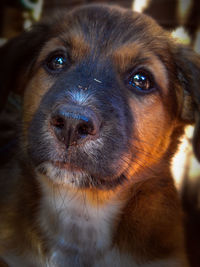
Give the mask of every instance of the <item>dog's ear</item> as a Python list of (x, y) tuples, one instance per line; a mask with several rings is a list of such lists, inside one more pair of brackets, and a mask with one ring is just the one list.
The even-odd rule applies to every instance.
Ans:
[(177, 73), (179, 81), (183, 90), (183, 104), (182, 108), (181, 119), (188, 123), (195, 124), (193, 139), (193, 149), (196, 156), (200, 162), (200, 56), (196, 53), (190, 48), (186, 46), (182, 45), (177, 45), (175, 53), (175, 62), (177, 69)]
[(49, 34), (49, 27), (47, 23), (39, 24), (33, 27), (33, 28), (17, 37), (12, 39), (0, 48), (0, 111), (2, 110), (6, 102), (9, 92), (12, 90), (16, 92), (21, 93), (23, 87), (23, 83), (26, 77), (27, 71), (33, 63), (37, 56), (38, 52), (43, 45), (47, 39)]

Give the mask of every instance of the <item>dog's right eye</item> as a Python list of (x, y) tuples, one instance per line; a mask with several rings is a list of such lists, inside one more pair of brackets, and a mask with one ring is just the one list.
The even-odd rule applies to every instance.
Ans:
[(66, 67), (67, 63), (67, 58), (65, 54), (63, 53), (56, 53), (58, 54), (50, 55), (45, 62), (45, 67), (48, 71), (52, 72), (56, 72), (57, 73), (61, 71)]

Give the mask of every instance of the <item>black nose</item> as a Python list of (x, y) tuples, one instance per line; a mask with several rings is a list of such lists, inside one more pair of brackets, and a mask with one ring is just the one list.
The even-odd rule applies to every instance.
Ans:
[(83, 143), (90, 139), (96, 139), (99, 133), (100, 121), (92, 110), (70, 105), (61, 105), (55, 109), (52, 113), (50, 123), (53, 130), (58, 140), (65, 144), (68, 147), (72, 145), (75, 145)]

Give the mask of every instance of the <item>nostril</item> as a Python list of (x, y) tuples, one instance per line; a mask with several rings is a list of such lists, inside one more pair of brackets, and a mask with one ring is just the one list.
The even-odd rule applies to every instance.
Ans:
[(60, 106), (53, 111), (50, 118), (50, 124), (51, 130), (55, 138), (62, 143), (68, 148), (69, 146), (83, 144), (89, 140), (97, 138), (99, 133), (100, 125), (100, 120), (92, 110), (75, 106), (67, 106), (63, 105), (65, 106)]
[(77, 127), (77, 131), (78, 135), (82, 138), (86, 137), (88, 135), (94, 135), (95, 133), (94, 128), (92, 123), (88, 122), (89, 123), (80, 123)]
[(88, 133), (88, 127), (85, 125), (80, 125), (77, 130), (78, 134), (81, 136), (86, 136)]
[(61, 129), (63, 129), (65, 125), (65, 120), (62, 118), (58, 116), (54, 117), (51, 119), (51, 124), (55, 127)]

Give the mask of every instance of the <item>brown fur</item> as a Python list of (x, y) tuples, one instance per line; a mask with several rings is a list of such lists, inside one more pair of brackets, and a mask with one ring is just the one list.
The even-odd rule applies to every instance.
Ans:
[[(17, 156), (1, 173), (0, 186), (1, 190), (0, 203), (0, 257), (6, 259), (13, 253), (25, 259), (31, 253), (32, 260), (39, 259), (44, 265), (50, 252), (53, 240), (40, 224), (38, 212), (43, 200), (43, 187), (49, 192), (49, 199), (59, 199), (61, 191), (69, 192), (70, 196), (84, 196), (84, 200), (89, 206), (100, 209), (113, 202), (121, 207), (113, 222), (112, 239), (110, 246), (118, 249), (120, 253), (131, 255), (138, 264), (154, 264), (158, 260), (176, 259), (179, 263), (175, 266), (188, 266), (185, 252), (184, 235), (182, 224), (182, 212), (170, 171), (170, 160), (176, 150), (178, 139), (187, 123), (199, 122), (199, 103), (200, 91), (195, 79), (192, 69), (199, 75), (199, 59), (188, 57), (188, 53), (194, 55), (188, 48), (183, 48), (176, 44), (152, 19), (135, 13), (135, 20), (132, 26), (128, 29), (132, 16), (130, 12), (123, 9), (105, 6), (106, 14), (120, 14), (121, 20), (118, 26), (118, 38), (110, 28), (112, 37), (103, 39), (99, 49), (96, 48), (99, 41), (95, 40), (96, 33), (91, 31), (87, 36), (82, 31), (78, 21), (71, 12), (65, 17), (64, 22), (46, 23), (16, 39), (2, 48), (1, 54), (6, 66), (2, 69), (3, 76), (14, 80), (5, 81), (3, 89), (7, 91), (16, 85), (14, 89), (24, 93), (21, 143)], [(160, 88), (158, 92), (141, 97), (137, 97), (130, 91), (126, 92), (129, 107), (134, 120), (129, 127), (131, 131), (131, 147), (136, 156), (132, 162), (130, 158), (130, 151), (126, 151), (117, 161), (110, 163), (111, 167), (118, 173), (124, 172), (127, 180), (112, 188), (74, 188), (64, 182), (60, 184), (44, 175), (37, 175), (28, 154), (30, 126), (35, 115), (40, 108), (43, 99), (50, 89), (59, 79), (57, 75), (51, 76), (43, 69), (43, 62), (50, 52), (64, 47), (66, 43), (70, 47), (72, 68), (90, 55), (93, 61), (102, 64), (108, 57), (112, 60), (119, 79), (123, 80), (126, 73), (139, 65), (153, 73), (156, 83)], [(124, 36), (125, 30), (130, 31), (131, 27), (138, 29), (142, 26), (145, 30), (140, 33), (136, 29), (134, 37), (130, 33)], [(60, 231), (56, 227), (56, 219), (53, 213), (48, 218), (50, 225), (55, 227), (55, 232)], [(85, 7), (82, 11), (82, 23), (87, 25), (89, 16)], [(16, 47), (25, 47), (19, 59), (17, 56)], [(80, 167), (68, 164), (62, 165), (57, 164), (70, 170)], [(96, 13), (98, 18), (99, 6), (91, 6), (92, 14)], [(194, 139), (195, 145), (199, 144), (198, 131), (199, 127), (197, 123), (197, 132)], [(102, 183), (112, 182), (112, 177), (102, 177)], [(105, 34), (107, 29), (103, 25), (98, 34)], [(6, 60), (5, 51), (11, 54), (10, 59)], [(99, 15), (98, 21), (103, 22), (104, 18)], [(113, 24), (114, 17), (118, 24), (117, 17), (110, 16)], [(58, 143), (54, 149), (60, 151)], [(73, 154), (73, 150), (69, 147), (69, 153)], [(24, 56), (26, 62), (21, 62)], [(80, 83), (79, 89), (84, 89)], [(14, 64), (11, 68), (7, 64)], [(28, 47), (23, 46), (30, 42)], [(0, 266), (4, 266), (3, 261)]]

